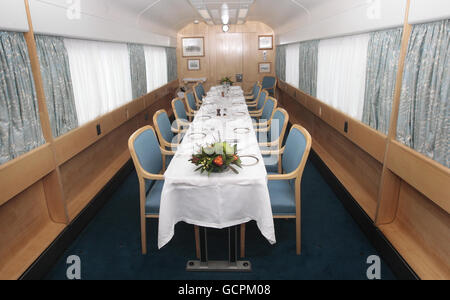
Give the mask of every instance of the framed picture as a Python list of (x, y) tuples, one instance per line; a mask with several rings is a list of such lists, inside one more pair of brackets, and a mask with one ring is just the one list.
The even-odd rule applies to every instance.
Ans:
[(200, 70), (200, 59), (188, 59), (187, 64), (188, 62), (188, 70), (191, 71), (196, 71)]
[(259, 37), (259, 50), (272, 50), (273, 48), (273, 36), (271, 35), (262, 35), (260, 36)]
[(259, 63), (259, 73), (271, 73), (271, 63)]
[(204, 50), (204, 38), (202, 37), (191, 37), (189, 38), (182, 38), (182, 53), (183, 57), (202, 57), (205, 55)]

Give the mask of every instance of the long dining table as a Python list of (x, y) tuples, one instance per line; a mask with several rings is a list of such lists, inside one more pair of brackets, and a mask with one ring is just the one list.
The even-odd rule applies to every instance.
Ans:
[[(165, 179), (161, 197), (158, 236), (158, 248), (164, 247), (174, 236), (175, 226), (178, 222), (185, 222), (200, 227), (200, 260), (187, 262), (187, 271), (251, 271), (251, 263), (247, 261), (239, 261), (237, 251), (237, 234), (238, 226), (254, 220), (263, 236), (272, 244), (276, 244), (273, 218), (267, 182), (267, 173), (250, 114), (241, 88), (216, 86), (211, 89), (204, 98), (201, 106), (183, 137), (164, 175)], [(242, 168), (236, 167), (238, 174), (229, 169), (223, 173), (201, 174), (189, 160), (203, 147), (217, 142), (226, 142), (232, 145), (237, 145), (238, 154), (242, 161)], [(208, 261), (207, 228), (223, 229), (229, 228), (229, 261)]]

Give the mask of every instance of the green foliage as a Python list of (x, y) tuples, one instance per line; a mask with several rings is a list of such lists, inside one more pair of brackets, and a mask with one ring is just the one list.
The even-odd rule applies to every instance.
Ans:
[(223, 77), (225, 78), (222, 78), (220, 82), (222, 83), (220, 84), (224, 84), (229, 83), (231, 86), (234, 82), (228, 77)]
[(206, 172), (209, 176), (212, 173), (221, 173), (225, 171), (229, 168), (238, 175), (238, 172), (234, 166), (242, 168), (241, 164), (241, 160), (237, 153), (237, 145), (232, 146), (225, 142), (219, 142), (206, 147), (202, 147), (200, 153), (193, 155), (190, 162), (199, 167), (194, 171), (200, 171), (202, 174)]

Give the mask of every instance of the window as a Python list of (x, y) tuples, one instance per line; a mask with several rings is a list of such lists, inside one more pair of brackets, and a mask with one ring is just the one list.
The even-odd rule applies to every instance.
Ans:
[(147, 92), (150, 92), (168, 83), (167, 64), (167, 60), (166, 51), (164, 47), (144, 46), (146, 64), (147, 82)]
[(365, 85), (368, 43), (370, 37), (368, 33), (362, 35), (352, 36), (325, 40), (321, 40), (319, 44), (318, 65), (317, 98), (358, 120), (362, 120), (364, 105)]
[(299, 44), (292, 44), (287, 46), (286, 51), (286, 82), (295, 87), (298, 88), (299, 82)]
[(127, 103), (132, 100), (132, 93), (130, 69), (130, 63), (128, 49), (126, 44), (112, 43), (71, 39), (65, 39), (64, 41), (68, 54), (76, 107), (78, 117), (79, 125), (82, 125)]

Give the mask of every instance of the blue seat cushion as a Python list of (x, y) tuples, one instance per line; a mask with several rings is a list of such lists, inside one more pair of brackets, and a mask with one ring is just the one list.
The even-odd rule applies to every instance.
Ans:
[[(268, 183), (268, 186), (273, 215), (276, 216), (291, 216), (295, 215), (296, 211), (295, 202), (295, 191), (293, 187), (288, 180), (280, 180), (272, 181), (271, 179)], [(270, 175), (278, 174), (269, 172)]]
[(161, 195), (164, 183), (164, 181), (161, 181), (157, 180), (159, 181), (154, 181), (154, 183), (151, 188), (146, 197), (146, 202), (145, 206), (146, 210), (146, 214), (159, 214), (160, 206)]

